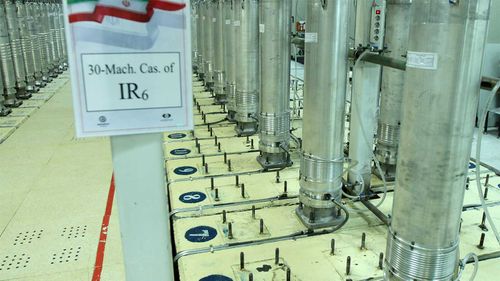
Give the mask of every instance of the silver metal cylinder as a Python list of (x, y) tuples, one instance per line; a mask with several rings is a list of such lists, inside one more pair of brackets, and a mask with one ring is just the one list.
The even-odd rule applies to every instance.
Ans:
[(197, 35), (198, 31), (197, 26), (198, 8), (196, 2), (197, 1), (191, 1), (191, 39), (192, 59), (192, 63), (193, 71), (196, 72), (198, 67), (197, 59), (198, 55), (198, 48)]
[[(388, 67), (383, 67), (380, 103), (376, 148), (375, 152), (377, 159), (382, 163), (382, 169), (385, 174), (385, 178), (394, 179), (400, 131), (404, 79), (405, 73), (403, 71)], [(387, 0), (386, 19), (385, 44), (388, 50), (384, 55), (390, 58), (402, 60), (406, 55), (409, 32), (409, 26), (410, 6), (413, 0)]]
[(236, 94), (235, 98), (236, 112), (235, 118), (237, 122), (235, 130), (240, 136), (247, 135), (252, 135), (257, 132), (258, 122), (259, 98), (260, 85), (259, 76), (259, 1), (255, 0), (239, 0), (235, 2), (235, 8), (240, 12), (239, 27), (236, 23), (237, 34), (236, 32), (235, 48), (238, 53), (236, 57)]
[(204, 12), (203, 20), (204, 38), (204, 79), (205, 85), (209, 90), (213, 90), (213, 70), (214, 48), (214, 37), (213, 6), (212, 0), (205, 0), (203, 4)]
[(3, 80), (3, 87), (2, 92), (5, 99), (4, 104), (8, 107), (16, 107), (22, 103), (16, 99), (16, 74), (14, 69), (14, 65), (11, 47), (10, 43), (8, 27), (6, 14), (5, 5), (4, 1), (0, 1), (0, 61), (1, 73)]
[(204, 37), (205, 33), (204, 28), (204, 22), (205, 12), (203, 1), (198, 1), (195, 3), (197, 12), (196, 19), (196, 27), (197, 31), (196, 35), (197, 45), (197, 69), (198, 77), (202, 80), (204, 80), (204, 57), (205, 52)]
[(7, 20), (7, 24), (9, 36), (12, 55), (12, 60), (13, 64), (16, 83), (16, 94), (18, 98), (25, 99), (31, 97), (31, 94), (27, 93), (26, 89), (27, 85), (26, 81), (25, 60), (24, 60), (21, 37), (16, 10), (16, 6), (14, 2), (10, 0), (4, 1), (5, 5), (5, 11)]
[(51, 58), (52, 54), (51, 46), (50, 41), (50, 37), (48, 23), (48, 16), (45, 9), (45, 4), (40, 2), (33, 2), (36, 8), (35, 12), (37, 25), (38, 34), (40, 45), (41, 55), (43, 63), (43, 69), (42, 71), (43, 75), (42, 79), (46, 82), (50, 82), (52, 80), (53, 72), (53, 63)]
[(16, 1), (17, 20), (18, 20), (22, 51), (24, 60), (24, 64), (26, 87), (27, 92), (35, 92), (39, 89), (35, 84), (35, 67), (33, 47), (31, 35), (30, 31), (28, 28), (28, 15), (26, 6), (23, 1)]
[(61, 36), (61, 28), (60, 17), (58, 8), (58, 4), (54, 2), (52, 2), (51, 4), (50, 2), (50, 7), (52, 15), (53, 28), (51, 31), (54, 42), (54, 48), (56, 49), (57, 61), (58, 73), (62, 73), (64, 69), (63, 62), (64, 62), (63, 57), (63, 44)]
[(291, 27), (290, 20), (292, 13), (292, 8), (291, 1), (271, 0), (260, 0), (260, 48), (261, 58), (260, 62), (261, 66), (261, 87), (259, 125), (260, 139), (259, 146), (261, 154), (257, 159), (260, 164), (265, 168), (280, 168), (288, 166), (291, 163), (288, 152), (290, 137), (290, 53)]
[(26, 18), (27, 28), (29, 32), (30, 36), (30, 43), (32, 47), (31, 49), (33, 60), (34, 73), (35, 81), (35, 86), (43, 87), (47, 84), (42, 80), (43, 74), (42, 72), (43, 68), (43, 62), (42, 58), (40, 42), (37, 25), (39, 24), (36, 19), (36, 5), (32, 2), (26, 2), (25, 5), (27, 14)]
[[(363, 61), (358, 61), (353, 69), (352, 78), (352, 90), (350, 122), (349, 145), (349, 157), (356, 165), (350, 168), (348, 175), (349, 183), (353, 185), (358, 193), (363, 192), (368, 192), (370, 186), (372, 166), (374, 139), (376, 128), (378, 103), (380, 88), (381, 66)], [(372, 14), (374, 11), (376, 3), (383, 3), (383, 1), (356, 1), (355, 46), (365, 46), (372, 45), (370, 38), (371, 22)]]
[(231, 121), (235, 121), (236, 107), (235, 101), (236, 91), (236, 51), (235, 46), (236, 34), (236, 30), (235, 24), (240, 22), (239, 9), (236, 9), (236, 0), (224, 0), (224, 14), (225, 18), (224, 33), (224, 64), (226, 83), (225, 87), (226, 97), (226, 106), (228, 113), (227, 118)]
[(490, 0), (481, 1), (465, 0), (454, 3), (447, 1), (423, 0), (413, 2), (411, 7), (410, 38), (408, 44), (408, 59), (404, 89), (402, 126), (397, 165), (398, 169), (393, 205), (392, 218), (388, 239), (385, 270), (386, 280), (454, 280), (459, 256), (458, 249), (460, 219), (462, 211), (468, 160), (470, 156), (474, 122), (474, 111), (478, 97), (482, 57), (488, 20)]
[(308, 0), (307, 9), (307, 30), (305, 48), (305, 81), (303, 127), (303, 144), (300, 168), (300, 197), (301, 206), (296, 211), (299, 217), (309, 229), (339, 224), (343, 219), (339, 214), (338, 207), (331, 200), (340, 200), (341, 194), (344, 152), (343, 147), (346, 91), (348, 64), (348, 35), (349, 1), (317, 0)]
[(225, 85), (224, 52), (224, 28), (225, 24), (224, 19), (224, 11), (223, 7), (224, 5), (223, 0), (213, 0), (213, 4), (214, 18), (213, 17), (214, 25), (214, 90), (214, 94), (216, 103), (221, 104), (226, 103), (226, 94), (224, 90)]
[(57, 77), (59, 71), (58, 62), (58, 57), (55, 30), (53, 13), (51, 7), (51, 3), (47, 2), (43, 3), (42, 1), (42, 8), (44, 20), (44, 24), (46, 24), (45, 28), (47, 44), (47, 50), (49, 61), (50, 67), (51, 67), (50, 71), (53, 78)]
[(64, 15), (63, 6), (61, 2), (57, 2), (57, 11), (59, 18), (59, 27), (60, 39), (62, 47), (61, 52), (62, 50), (61, 57), (64, 71), (65, 70), (66, 70), (68, 66), (67, 59), (67, 47), (65, 29), (65, 19)]
[[(5, 104), (5, 98), (3, 94), (4, 92), (4, 87), (3, 78), (0, 70), (0, 116), (6, 116), (10, 114), (12, 110), (6, 107)], [(0, 15), (2, 14), (1, 12)]]

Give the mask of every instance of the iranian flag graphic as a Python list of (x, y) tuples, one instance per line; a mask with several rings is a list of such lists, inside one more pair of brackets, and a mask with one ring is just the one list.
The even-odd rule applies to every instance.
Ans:
[(183, 3), (165, 0), (83, 0), (67, 0), (69, 15), (69, 22), (71, 23), (89, 21), (100, 23), (103, 21), (105, 16), (110, 16), (137, 22), (149, 22), (154, 13), (155, 9), (166, 11), (176, 11), (184, 9), (186, 5)]

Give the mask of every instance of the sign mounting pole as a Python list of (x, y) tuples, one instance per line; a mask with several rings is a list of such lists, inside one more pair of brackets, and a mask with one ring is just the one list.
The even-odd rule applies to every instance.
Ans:
[(77, 137), (110, 136), (118, 207), (126, 276), (127, 281), (157, 280), (162, 281), (174, 281), (173, 257), (170, 233), (170, 224), (163, 145), (163, 131), (193, 130), (190, 16), (189, 0), (64, 0), (66, 33), (71, 74), (76, 133)]

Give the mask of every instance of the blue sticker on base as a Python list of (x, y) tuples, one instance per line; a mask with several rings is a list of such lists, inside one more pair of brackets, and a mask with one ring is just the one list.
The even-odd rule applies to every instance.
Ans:
[(190, 166), (182, 166), (174, 169), (174, 173), (178, 175), (191, 175), (197, 172), (197, 168)]
[(186, 155), (192, 152), (190, 151), (192, 150), (190, 150), (186, 148), (180, 148), (178, 149), (174, 149), (170, 151), (170, 153), (171, 155), (180, 156)]
[(207, 198), (206, 194), (201, 192), (189, 192), (182, 194), (179, 198), (180, 201), (184, 203), (189, 203), (189, 204), (202, 202), (203, 201)]
[(211, 276), (207, 276), (199, 280), (200, 281), (232, 281), (234, 280), (230, 278), (222, 275), (209, 275)]
[(187, 135), (183, 133), (175, 133), (168, 135), (168, 138), (173, 139), (181, 139), (186, 137)]
[(469, 163), (468, 169), (469, 167), (469, 169), (473, 169), (477, 167), (476, 166), (474, 163), (470, 162)]
[(196, 243), (201, 243), (209, 241), (213, 239), (217, 236), (217, 232), (214, 228), (207, 226), (198, 226), (188, 230), (185, 234), (185, 237), (188, 241)]

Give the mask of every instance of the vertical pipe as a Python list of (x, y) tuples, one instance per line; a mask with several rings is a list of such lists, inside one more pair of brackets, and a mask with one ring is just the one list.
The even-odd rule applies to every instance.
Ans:
[(57, 6), (59, 17), (60, 26), (59, 30), (60, 34), (62, 49), (62, 58), (63, 70), (65, 70), (68, 68), (67, 59), (67, 47), (66, 43), (65, 24), (65, 18), (63, 9), (62, 0), (58, 0)]
[(226, 83), (225, 87), (226, 95), (227, 109), (228, 113), (227, 118), (230, 121), (234, 121), (236, 112), (235, 102), (236, 84), (236, 64), (235, 41), (236, 29), (234, 25), (235, 23), (235, 0), (224, 0), (224, 15), (225, 19), (224, 30), (224, 59)]
[[(385, 179), (395, 179), (395, 174), (400, 131), (403, 90), (405, 73), (406, 72), (388, 67), (383, 67), (378, 125), (376, 150), (375, 152), (377, 159), (381, 162), (382, 170), (385, 174)], [(385, 43), (388, 51), (385, 56), (396, 59), (402, 59), (406, 56), (409, 33), (409, 25), (410, 7), (413, 0), (387, 0), (386, 19)]]
[(212, 0), (204, 0), (204, 9), (205, 11), (203, 19), (204, 39), (204, 48), (205, 64), (204, 79), (206, 88), (211, 91), (213, 88), (213, 69), (214, 49), (213, 30), (214, 32), (213, 24), (214, 26), (213, 19), (213, 15)]
[(10, 43), (9, 34), (6, 15), (5, 5), (5, 1), (0, 1), (0, 64), (1, 72), (3, 80), (3, 87), (2, 92), (4, 96), (5, 101), (4, 102), (5, 106), (10, 107), (16, 107), (20, 106), (23, 102), (17, 100), (16, 93), (16, 80), (15, 76), (14, 65)]
[(52, 14), (50, 8), (50, 3), (46, 2), (42, 2), (41, 4), (43, 20), (44, 36), (45, 36), (47, 53), (49, 65), (49, 71), (52, 78), (56, 78), (58, 75), (57, 59), (56, 57), (57, 55), (53, 39), (53, 20)]
[(215, 103), (222, 104), (226, 103), (226, 94), (224, 90), (225, 85), (224, 52), (224, 25), (225, 27), (224, 17), (223, 0), (214, 0), (214, 34), (214, 89)]
[(51, 66), (49, 54), (48, 43), (48, 35), (46, 29), (47, 23), (43, 6), (43, 4), (39, 2), (33, 2), (34, 7), (35, 25), (37, 30), (39, 42), (40, 51), (42, 62), (42, 81), (47, 83), (52, 81)]
[(421, 0), (413, 2), (411, 7), (410, 38), (408, 44), (408, 59), (404, 89), (402, 126), (397, 165), (398, 169), (394, 195), (392, 220), (388, 237), (385, 272), (387, 280), (454, 280), (459, 256), (459, 231), (468, 163), (472, 141), (474, 121), (474, 108), (478, 99), (481, 65), (489, 10), (490, 0), (464, 0), (454, 3), (450, 1)]
[[(5, 104), (5, 98), (3, 94), (4, 92), (4, 87), (3, 78), (1, 74), (1, 68), (0, 71), (0, 116), (5, 116), (9, 115), (12, 111), (12, 110), (6, 107)], [(1, 26), (1, 21), (0, 24)], [(1, 57), (0, 60), (1, 62)]]
[(196, 18), (196, 25), (197, 32), (196, 36), (198, 53), (197, 60), (197, 71), (199, 79), (204, 81), (204, 77), (205, 69), (204, 71), (205, 59), (205, 55), (204, 37), (205, 33), (204, 26), (205, 11), (202, 0), (196, 2), (197, 17)]
[[(371, 175), (371, 165), (372, 161), (375, 129), (378, 103), (378, 97), (380, 90), (380, 86), (381, 66), (366, 62), (359, 61), (354, 68), (353, 73), (352, 98), (351, 109), (349, 147), (349, 157), (357, 164), (350, 169), (348, 177), (350, 183), (354, 185), (362, 184), (365, 190), (369, 190)], [(357, 1), (356, 12), (355, 46), (370, 46), (370, 30), (372, 7), (373, 1), (362, 0), (364, 1)]]
[(198, 47), (197, 36), (198, 31), (197, 24), (197, 19), (199, 15), (198, 12), (198, 7), (196, 3), (196, 0), (191, 0), (191, 37), (192, 59), (192, 64), (193, 70), (196, 74), (198, 67)]
[(305, 80), (303, 134), (303, 147), (300, 168), (300, 201), (302, 206), (295, 211), (306, 227), (313, 228), (339, 224), (344, 219), (338, 215), (338, 207), (331, 200), (340, 200), (341, 195), (344, 153), (343, 146), (348, 60), (348, 34), (349, 0), (308, 0), (307, 7), (307, 30), (305, 48)]
[(31, 50), (33, 58), (34, 73), (35, 81), (35, 85), (39, 87), (45, 87), (46, 83), (42, 80), (43, 75), (42, 70), (43, 72), (43, 64), (40, 43), (37, 26), (39, 24), (36, 18), (36, 5), (32, 2), (26, 2), (27, 16), (27, 28), (30, 34), (30, 39), (32, 47)]
[(24, 60), (24, 65), (26, 86), (26, 90), (31, 93), (36, 92), (38, 88), (35, 84), (35, 71), (34, 67), (35, 61), (32, 42), (31, 38), (31, 34), (28, 28), (28, 16), (27, 9), (26, 5), (24, 1), (15, 1), (16, 8), (17, 20), (18, 21), (22, 52)]
[(239, 53), (236, 57), (236, 64), (237, 68), (236, 77), (236, 96), (235, 100), (236, 110), (236, 118), (237, 124), (235, 130), (239, 136), (252, 135), (257, 132), (258, 122), (257, 123), (259, 104), (259, 40), (258, 36), (259, 20), (259, 11), (258, 0), (240, 0), (236, 2), (236, 8), (239, 12), (241, 17), (236, 39), (236, 49)]
[(290, 22), (291, 16), (291, 1), (271, 0), (261, 0), (260, 5), (260, 39), (261, 67), (260, 71), (261, 77), (260, 117), (259, 123), (260, 139), (259, 146), (261, 154), (257, 159), (264, 168), (280, 168), (285, 167), (291, 164), (288, 153), (290, 137), (290, 50), (291, 26)]
[(21, 37), (18, 22), (16, 10), (16, 6), (13, 1), (9, 0), (5, 0), (5, 10), (9, 37), (13, 64), (14, 69), (16, 94), (17, 98), (22, 99), (26, 99), (31, 97), (31, 94), (26, 92), (26, 75), (24, 58), (22, 48)]

